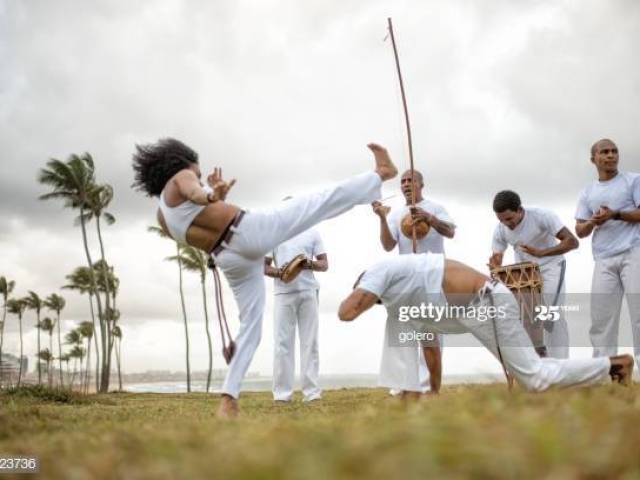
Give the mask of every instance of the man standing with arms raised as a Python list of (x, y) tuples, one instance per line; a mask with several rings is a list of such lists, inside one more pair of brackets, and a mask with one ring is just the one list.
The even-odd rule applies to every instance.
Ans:
[[(559, 217), (550, 210), (533, 207), (523, 208), (518, 193), (508, 190), (504, 190), (495, 195), (493, 203), (493, 209), (500, 223), (495, 228), (492, 244), (493, 253), (489, 261), (489, 267), (494, 268), (502, 265), (504, 253), (510, 244), (514, 249), (516, 262), (531, 262), (538, 264), (543, 282), (543, 296), (546, 304), (556, 306), (564, 304), (566, 263), (563, 254), (578, 247), (579, 243), (573, 234), (562, 223)], [(560, 310), (560, 317), (555, 321), (546, 321), (544, 325), (544, 343), (547, 355), (557, 358), (569, 358), (569, 334), (564, 312)]]
[[(416, 253), (444, 253), (444, 238), (453, 238), (455, 234), (455, 225), (445, 209), (440, 205), (423, 197), (424, 183), (422, 173), (414, 169), (413, 184), (411, 170), (407, 170), (401, 177), (400, 183), (406, 206), (390, 212), (390, 208), (377, 201), (372, 204), (373, 210), (380, 218), (380, 241), (385, 251), (391, 251), (397, 246), (400, 255), (413, 253), (412, 239), (402, 234), (401, 224), (404, 217), (409, 214), (412, 201), (412, 189), (415, 194), (415, 202), (416, 208), (413, 217), (416, 222), (425, 221), (430, 227), (426, 236), (417, 240)], [(386, 325), (380, 376), (380, 383), (393, 391), (412, 392), (424, 392), (430, 389), (434, 393), (439, 392), (441, 373), (441, 354), (440, 345), (418, 346), (417, 353), (412, 347), (392, 346), (389, 343), (393, 335), (394, 322), (398, 319), (387, 319)]]
[(591, 161), (597, 169), (598, 179), (586, 187), (581, 193), (576, 212), (576, 233), (581, 239), (593, 233), (592, 250), (595, 263), (592, 280), (590, 337), (594, 350), (593, 355), (597, 357), (616, 354), (618, 345), (618, 329), (623, 296), (626, 295), (630, 316), (636, 362), (640, 363), (640, 174), (618, 171), (619, 153), (614, 141), (602, 138), (591, 147)]

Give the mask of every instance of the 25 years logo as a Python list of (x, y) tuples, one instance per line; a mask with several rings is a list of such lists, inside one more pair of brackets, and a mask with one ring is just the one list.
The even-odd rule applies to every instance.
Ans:
[(554, 322), (560, 320), (560, 306), (552, 305), (553, 306), (538, 305), (534, 307), (535, 316), (535, 320), (540, 321), (550, 321)]

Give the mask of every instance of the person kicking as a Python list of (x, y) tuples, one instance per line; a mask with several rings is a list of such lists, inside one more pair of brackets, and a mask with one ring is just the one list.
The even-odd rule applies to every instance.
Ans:
[(625, 385), (630, 385), (633, 367), (633, 357), (629, 355), (582, 359), (540, 358), (535, 351), (530, 339), (521, 324), (518, 303), (506, 286), (457, 261), (445, 259), (443, 255), (427, 253), (401, 256), (382, 260), (361, 275), (353, 291), (340, 305), (338, 315), (341, 321), (352, 321), (379, 301), (385, 305), (389, 318), (401, 321), (411, 317), (413, 325), (419, 325), (424, 334), (436, 334), (471, 333), (500, 360), (507, 374), (512, 376), (527, 391), (543, 391), (553, 386), (591, 385), (602, 381), (609, 375), (613, 380)]
[(384, 147), (373, 143), (367, 145), (374, 155), (375, 167), (373, 171), (361, 174), (321, 191), (299, 196), (274, 208), (249, 212), (225, 201), (227, 194), (236, 181), (225, 182), (218, 167), (207, 178), (207, 187), (200, 182), (201, 174), (197, 153), (182, 142), (167, 137), (153, 144), (137, 145), (133, 156), (134, 188), (159, 199), (158, 220), (162, 227), (174, 240), (186, 243), (209, 253), (216, 265), (221, 268), (233, 292), (239, 311), (240, 327), (236, 340), (236, 351), (231, 359), (224, 383), (218, 415), (225, 418), (237, 416), (240, 386), (260, 341), (265, 298), (265, 286), (263, 276), (263, 257), (280, 244), (322, 221), (339, 215), (359, 204), (368, 204), (380, 197), (381, 183), (397, 176), (397, 170)]

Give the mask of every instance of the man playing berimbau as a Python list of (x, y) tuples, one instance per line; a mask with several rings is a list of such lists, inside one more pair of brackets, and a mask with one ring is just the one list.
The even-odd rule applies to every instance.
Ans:
[[(414, 169), (405, 171), (400, 178), (401, 190), (405, 200), (405, 207), (392, 209), (378, 201), (372, 203), (373, 211), (380, 219), (380, 241), (385, 251), (392, 251), (397, 245), (399, 255), (414, 253), (411, 228), (407, 229), (406, 222), (412, 220), (422, 228), (428, 228), (427, 234), (423, 236), (416, 232), (416, 253), (444, 253), (444, 239), (455, 237), (455, 225), (445, 208), (441, 205), (423, 197), (424, 182), (422, 173)], [(412, 395), (418, 392), (438, 393), (440, 387), (441, 369), (441, 337), (431, 342), (417, 343), (417, 347), (391, 345), (391, 338), (394, 334), (394, 323), (388, 321), (385, 325), (385, 334), (381, 362), (379, 384), (391, 388), (391, 393), (400, 392)], [(409, 209), (415, 199), (415, 207), (412, 215)]]

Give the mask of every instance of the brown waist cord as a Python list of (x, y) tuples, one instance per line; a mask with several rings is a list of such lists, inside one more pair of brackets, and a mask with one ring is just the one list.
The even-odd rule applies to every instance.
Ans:
[(213, 264), (212, 269), (214, 280), (214, 289), (217, 313), (223, 347), (223, 356), (227, 364), (229, 364), (235, 352), (235, 342), (234, 342), (227, 322), (222, 293), (222, 288), (220, 276), (217, 267)]

